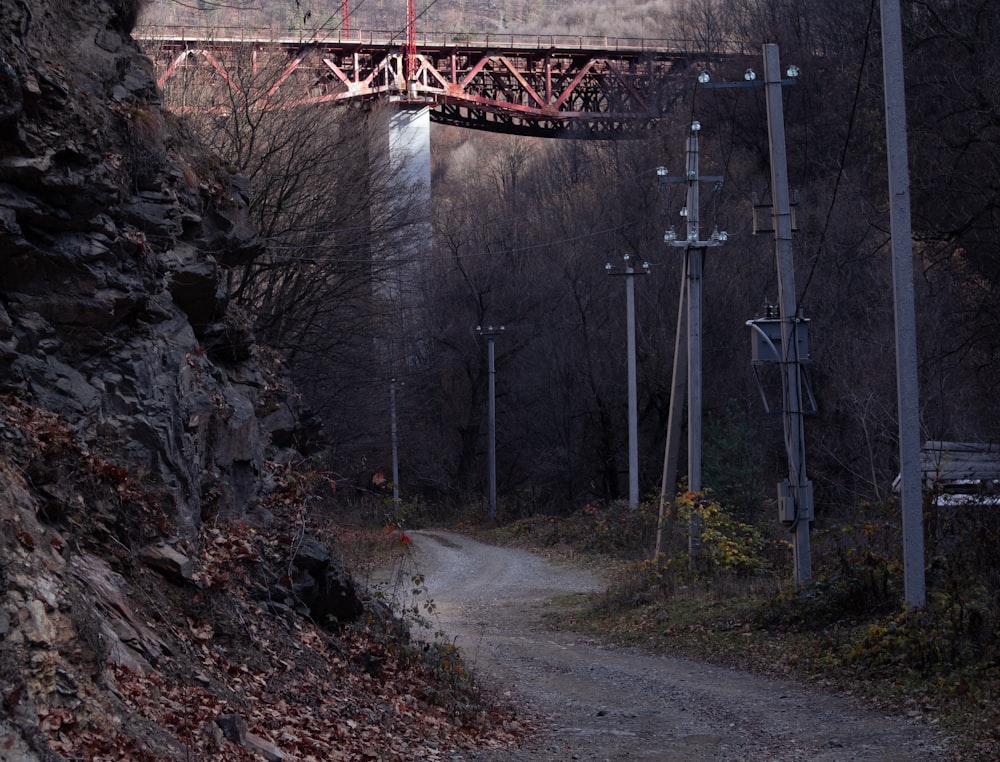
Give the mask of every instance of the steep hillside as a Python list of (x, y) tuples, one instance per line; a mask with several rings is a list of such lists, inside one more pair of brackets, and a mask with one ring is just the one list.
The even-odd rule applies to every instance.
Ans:
[[(415, 0), (418, 32), (487, 32), (568, 35), (601, 35), (643, 38), (670, 38), (668, 13), (676, 4), (671, 0), (613, 0), (606, 2), (586, 0)], [(272, 0), (268, 2), (182, 3), (171, 0), (155, 0), (144, 13), (143, 23), (199, 27), (257, 29), (265, 28), (300, 29), (335, 35), (342, 30), (342, 3), (338, 0)], [(352, 30), (404, 30), (406, 22), (406, 0), (351, 0), (347, 26)]]
[(10, 399), (0, 404), (0, 522), (3, 527), (0, 566), (0, 760), (295, 760), (441, 760), (449, 750), (512, 743), (510, 719), (482, 703), (453, 646), (410, 642), (405, 625), (389, 617), (383, 604), (367, 602), (363, 617), (344, 570), (312, 532), (316, 527), (306, 513), (305, 481), (286, 468), (271, 467), (275, 488), (257, 509), (268, 521), (205, 524), (195, 540), (168, 542), (168, 522), (159, 503), (120, 467), (81, 448), (75, 434), (52, 414)]
[(161, 110), (150, 64), (126, 34), (129, 21), (124, 3), (24, 3), (4, 2), (3, 100), (0, 106), (0, 242), (3, 300), (0, 306), (1, 392), (22, 396), (65, 416), (90, 448), (146, 470), (145, 485), (168, 503), (179, 533), (191, 534), (199, 522), (204, 494), (224, 495), (220, 509), (237, 508), (254, 496), (263, 460), (262, 420), (289, 403), (272, 392), (279, 387), (270, 362), (262, 362), (249, 334), (227, 305), (221, 284), (226, 267), (254, 256), (262, 245), (247, 224), (240, 180), (219, 169), (213, 158), (199, 154), (180, 126)]
[(331, 548), (337, 538), (306, 509), (325, 481), (301, 476), (289, 465), (308, 428), (276, 359), (256, 345), (241, 316), (228, 305), (223, 286), (227, 268), (259, 254), (262, 244), (247, 223), (242, 183), (197, 147), (179, 122), (161, 109), (150, 63), (128, 36), (138, 9), (135, 0), (0, 0), (0, 412), (0, 760), (108, 759), (427, 759), (483, 736), (505, 743), (505, 733), (489, 731), (494, 717), (468, 705), (460, 712), (441, 698), (474, 686), (455, 683), (457, 657), (446, 647), (415, 647), (383, 606), (364, 602)]

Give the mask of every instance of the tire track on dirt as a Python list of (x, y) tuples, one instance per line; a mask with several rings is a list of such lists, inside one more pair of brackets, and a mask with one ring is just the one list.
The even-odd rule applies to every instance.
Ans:
[(438, 627), (457, 643), (492, 688), (545, 719), (546, 728), (527, 748), (513, 751), (488, 750), (455, 757), (453, 762), (540, 762), (646, 760), (668, 762), (917, 762), (956, 759), (948, 744), (919, 719), (880, 716), (845, 698), (823, 694), (790, 681), (770, 679), (680, 658), (648, 654), (545, 629), (542, 618), (556, 596), (600, 590), (603, 581), (586, 571), (558, 565), (524, 550), (490, 546), (458, 534), (440, 531), (410, 532), (414, 544), (413, 569), (399, 572), (423, 574), (427, 598), (434, 600)]

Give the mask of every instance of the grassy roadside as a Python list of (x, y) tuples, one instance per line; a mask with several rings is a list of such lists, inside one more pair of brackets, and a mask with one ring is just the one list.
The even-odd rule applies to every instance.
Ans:
[[(550, 618), (553, 626), (656, 652), (694, 658), (777, 677), (792, 678), (828, 691), (851, 695), (882, 712), (920, 719), (952, 739), (960, 760), (1000, 760), (1000, 654), (995, 623), (982, 620), (987, 609), (977, 597), (977, 588), (951, 589), (932, 574), (928, 607), (920, 612), (902, 609), (897, 582), (899, 567), (891, 558), (843, 542), (839, 549), (819, 546), (830, 557), (811, 585), (796, 590), (772, 564), (776, 556), (765, 538), (744, 536), (724, 545), (732, 563), (717, 563), (698, 574), (688, 573), (683, 553), (670, 560), (634, 560), (650, 537), (641, 516), (617, 508), (588, 508), (569, 517), (534, 517), (485, 532), (488, 541), (530, 548), (605, 571), (611, 583), (603, 596), (562, 601)], [(731, 527), (720, 534), (731, 539), (743, 530)]]

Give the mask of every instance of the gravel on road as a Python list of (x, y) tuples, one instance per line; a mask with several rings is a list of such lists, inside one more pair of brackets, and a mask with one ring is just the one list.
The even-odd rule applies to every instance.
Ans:
[(540, 718), (544, 729), (521, 749), (471, 751), (453, 762), (540, 762), (646, 760), (662, 762), (917, 762), (956, 759), (948, 743), (920, 718), (884, 717), (845, 697), (828, 695), (791, 681), (771, 679), (673, 656), (645, 653), (546, 628), (543, 618), (560, 596), (601, 590), (602, 578), (585, 570), (551, 562), (525, 550), (492, 546), (459, 534), (441, 531), (410, 532), (414, 549), (411, 568), (396, 570), (399, 575), (423, 574), (425, 598), (435, 602), (435, 629), (454, 640), (494, 692), (516, 703), (522, 711)]

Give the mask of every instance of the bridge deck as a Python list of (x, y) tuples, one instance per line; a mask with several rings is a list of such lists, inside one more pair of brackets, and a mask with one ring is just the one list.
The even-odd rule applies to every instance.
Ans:
[[(728, 56), (695, 51), (682, 41), (558, 35), (482, 35), (422, 33), (417, 40), (417, 56), (411, 69), (404, 50), (404, 40), (387, 32), (355, 32), (345, 39), (313, 35), (228, 29), (158, 29), (137, 30), (136, 35), (155, 61), (160, 86), (167, 92), (167, 101), (190, 103), (191, 78), (213, 79), (248, 96), (251, 88), (264, 91), (271, 100), (299, 104), (385, 98), (430, 106), (434, 121), (487, 130), (558, 137), (616, 137), (643, 129), (660, 117), (666, 87), (676, 88), (672, 75)], [(184, 88), (184, 98), (171, 98), (172, 90)]]
[[(644, 55), (671, 58), (681, 55), (703, 55), (703, 50), (694, 40), (551, 34), (460, 33), (418, 32), (415, 39), (418, 49), (530, 52), (552, 51), (563, 53), (617, 54), (625, 56)], [(383, 30), (353, 30), (345, 36), (338, 31), (273, 29), (246, 29), (231, 27), (202, 28), (180, 27), (146, 27), (135, 30), (134, 36), (142, 41), (170, 45), (210, 44), (225, 45), (253, 43), (297, 47), (308, 45), (344, 47), (404, 47), (405, 39), (401, 33)]]

